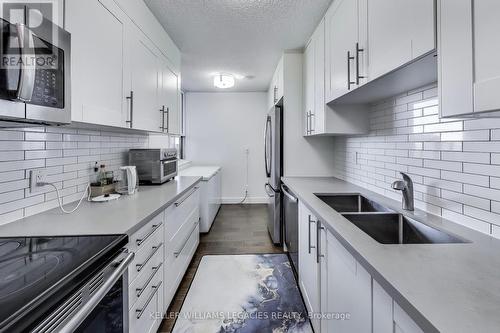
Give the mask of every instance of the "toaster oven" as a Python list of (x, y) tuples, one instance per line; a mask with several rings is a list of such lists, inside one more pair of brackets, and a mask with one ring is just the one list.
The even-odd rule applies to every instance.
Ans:
[(159, 149), (133, 149), (129, 150), (129, 165), (135, 165), (137, 170), (138, 178), (140, 184), (162, 184), (174, 178), (178, 172), (178, 164), (177, 149), (171, 148), (163, 148)]

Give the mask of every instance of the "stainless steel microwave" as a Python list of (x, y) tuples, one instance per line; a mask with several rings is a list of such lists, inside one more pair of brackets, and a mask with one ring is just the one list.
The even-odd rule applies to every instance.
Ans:
[(71, 123), (70, 86), (70, 52), (71, 38), (69, 33), (44, 17), (37, 18), (37, 27), (31, 27), (25, 22), (32, 22), (29, 16), (40, 12), (34, 8), (30, 8), (28, 4), (23, 6), (24, 15), (17, 15), (15, 19), (3, 16), (0, 21), (0, 127), (15, 127), (17, 122), (23, 124), (29, 123), (55, 125)]

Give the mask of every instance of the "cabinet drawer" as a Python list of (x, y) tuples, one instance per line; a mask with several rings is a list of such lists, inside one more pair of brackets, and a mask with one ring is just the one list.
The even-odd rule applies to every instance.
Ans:
[(197, 211), (198, 216), (199, 214), (199, 187), (197, 186), (180, 198), (166, 210), (166, 215), (165, 219), (166, 223), (166, 240), (172, 239), (172, 237), (178, 233), (178, 232), (187, 221), (187, 220), (193, 211)]
[(134, 306), (130, 309), (129, 316), (129, 332), (155, 332), (161, 321), (161, 317), (163, 308), (162, 299), (164, 285), (162, 281), (162, 274), (156, 274), (148, 286)]
[(161, 281), (163, 274), (163, 255), (161, 255), (163, 249), (163, 245), (158, 251), (149, 261), (141, 271), (132, 283), (129, 284), (129, 307), (130, 309), (134, 306), (138, 299), (143, 298), (151, 284), (157, 279), (158, 275), (161, 275)]
[(161, 230), (157, 229), (148, 239), (135, 254), (135, 258), (130, 267), (128, 271), (129, 279), (129, 284), (133, 283), (135, 279), (139, 276), (139, 274), (146, 270), (147, 265), (152, 261), (157, 262), (157, 260), (163, 260), (163, 235)]
[[(197, 221), (192, 228), (188, 238), (183, 240), (186, 242), (177, 250), (173, 250), (166, 256), (164, 272), (165, 290), (165, 308), (168, 307), (193, 256), (199, 243), (199, 224)], [(173, 253), (179, 250), (179, 253)]]
[(130, 252), (134, 252), (136, 253), (140, 251), (157, 230), (164, 228), (164, 211), (155, 217), (139, 230), (131, 236), (128, 246), (127, 246)]

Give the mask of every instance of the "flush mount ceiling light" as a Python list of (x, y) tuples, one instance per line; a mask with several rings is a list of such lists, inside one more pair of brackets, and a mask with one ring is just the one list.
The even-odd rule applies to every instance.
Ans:
[(214, 76), (214, 86), (218, 88), (225, 89), (230, 88), (234, 86), (235, 82), (234, 76), (230, 74), (218, 74)]

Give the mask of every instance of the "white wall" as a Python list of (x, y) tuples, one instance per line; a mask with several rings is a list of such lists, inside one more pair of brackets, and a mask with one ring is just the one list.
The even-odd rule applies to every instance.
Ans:
[(397, 200), (401, 200), (401, 194), (391, 189), (391, 183), (400, 177), (399, 171), (408, 173), (414, 181), (415, 197), (417, 207), (466, 226), (500, 238), (500, 119), (439, 119), (439, 110), (436, 85), (431, 85), (384, 101), (374, 106), (370, 114), (370, 134), (365, 136), (337, 138), (335, 144), (335, 168), (337, 176), (349, 181)]
[(224, 203), (234, 203), (239, 201), (243, 198), (246, 181), (246, 156), (245, 149), (249, 149), (248, 160), (249, 198), (246, 203), (263, 203), (267, 201), (264, 186), (266, 180), (263, 163), (264, 149), (264, 129), (267, 110), (267, 95), (263, 92), (247, 92), (245, 93), (186, 93), (186, 159), (192, 161), (196, 164), (217, 165), (222, 167), (222, 198)]

